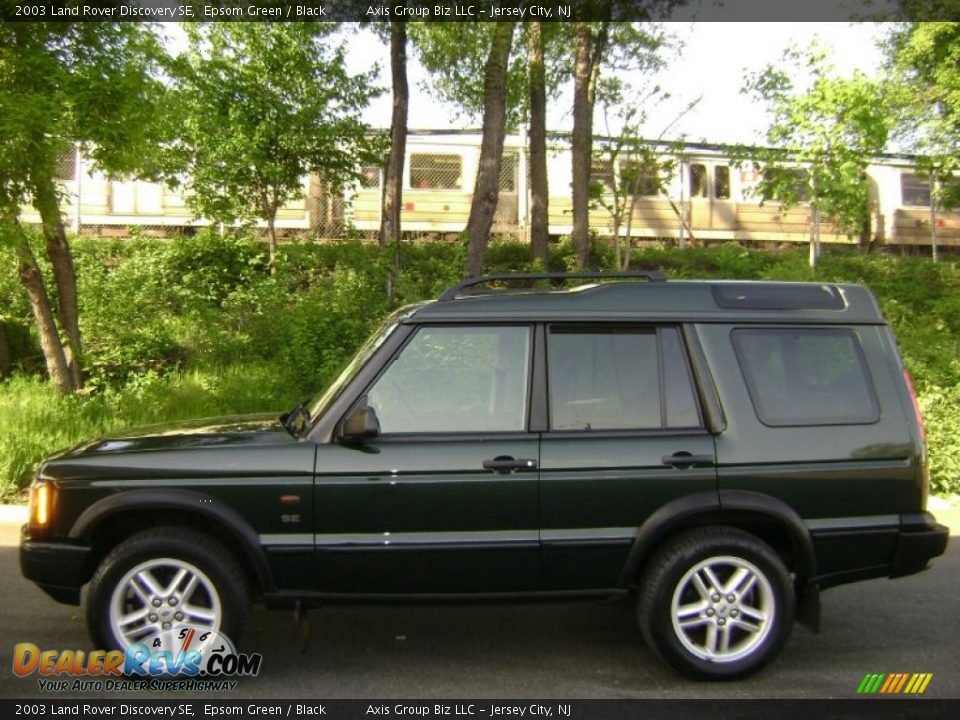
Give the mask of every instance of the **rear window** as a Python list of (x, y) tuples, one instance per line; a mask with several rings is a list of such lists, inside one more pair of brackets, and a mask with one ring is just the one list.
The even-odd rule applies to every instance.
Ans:
[(802, 328), (766, 328), (762, 329), (737, 329), (732, 332), (733, 345), (753, 404), (759, 419), (768, 426), (796, 426), (873, 423), (879, 419), (879, 407), (860, 344), (855, 334), (849, 330)]

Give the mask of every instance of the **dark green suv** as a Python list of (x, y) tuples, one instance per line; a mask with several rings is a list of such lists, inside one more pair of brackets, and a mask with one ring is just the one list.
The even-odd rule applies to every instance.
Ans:
[[(668, 664), (694, 677), (739, 677), (769, 662), (783, 647), (795, 618), (817, 628), (820, 590), (845, 582), (915, 574), (946, 549), (948, 531), (925, 511), (928, 485), (923, 426), (892, 335), (869, 291), (855, 285), (725, 282), (667, 282), (659, 272), (589, 277), (601, 282), (556, 290), (553, 275), (467, 280), (434, 300), (393, 313), (324, 394), (286, 414), (220, 419), (141, 429), (80, 445), (42, 463), (32, 493), (31, 517), (21, 544), (22, 572), (57, 600), (77, 605), (86, 584), (89, 628), (98, 647), (121, 648), (185, 622), (240, 635), (254, 599), (273, 607), (340, 601), (604, 597), (635, 594), (640, 625), (649, 644)], [(534, 286), (510, 290), (521, 279)]]

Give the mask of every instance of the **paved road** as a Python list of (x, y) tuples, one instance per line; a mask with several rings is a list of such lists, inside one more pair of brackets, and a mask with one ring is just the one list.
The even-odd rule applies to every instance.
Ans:
[[(956, 615), (960, 593), (960, 537), (927, 573), (895, 581), (876, 580), (831, 590), (824, 594), (823, 633), (814, 635), (797, 625), (783, 654), (771, 667), (751, 678), (735, 683), (690, 683), (661, 666), (644, 645), (626, 602), (536, 605), (332, 607), (311, 612), (313, 635), (306, 653), (299, 652), (300, 636), (290, 613), (256, 611), (244, 646), (265, 655), (260, 677), (242, 681), (235, 692), (208, 697), (341, 698), (646, 698), (851, 698), (865, 672), (934, 672), (926, 696), (960, 698), (960, 621)], [(0, 594), (0, 697), (37, 697), (36, 681), (12, 677), (12, 649), (15, 642), (32, 641), (44, 649), (91, 649), (80, 609), (57, 604), (19, 576), (16, 526), (0, 523), (0, 574), (6, 581)]]

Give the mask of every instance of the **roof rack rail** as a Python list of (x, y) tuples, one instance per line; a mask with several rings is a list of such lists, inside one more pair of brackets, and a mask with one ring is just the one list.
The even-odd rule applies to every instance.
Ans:
[(617, 279), (642, 278), (654, 282), (664, 282), (668, 279), (662, 271), (623, 271), (619, 272), (540, 273), (519, 273), (492, 275), (466, 279), (448, 288), (439, 296), (438, 301), (448, 301), (457, 298), (462, 290), (479, 285), (493, 282), (509, 280), (513, 281), (520, 280), (589, 279)]

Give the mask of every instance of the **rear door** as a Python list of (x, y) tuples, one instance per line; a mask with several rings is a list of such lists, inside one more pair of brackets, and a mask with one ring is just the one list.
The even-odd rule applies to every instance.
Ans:
[(615, 588), (638, 527), (657, 509), (672, 500), (697, 492), (716, 492), (714, 439), (706, 430), (696, 398), (687, 353), (678, 326), (552, 324), (547, 329), (549, 427), (541, 441), (541, 541), (544, 584), (547, 589)]

